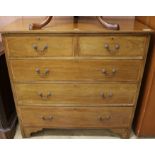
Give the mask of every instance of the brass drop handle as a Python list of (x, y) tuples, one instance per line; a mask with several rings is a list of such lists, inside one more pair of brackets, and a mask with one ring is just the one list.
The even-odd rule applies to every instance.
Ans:
[(109, 98), (113, 97), (113, 93), (111, 92), (110, 92), (106, 94), (102, 92), (100, 94), (102, 98)]
[(44, 72), (40, 72), (42, 71), (38, 68), (35, 69), (35, 70), (37, 74), (41, 77), (46, 77), (49, 73), (49, 69), (47, 67)]
[(43, 54), (44, 53), (47, 48), (48, 50), (48, 45), (46, 45), (42, 48), (41, 49), (35, 44), (32, 45), (32, 46), (35, 51), (40, 54)]
[(49, 91), (46, 95), (42, 93), (38, 93), (38, 94), (41, 98), (43, 100), (47, 100), (51, 95), (52, 97), (52, 93), (50, 92)]
[(110, 120), (111, 118), (111, 116), (109, 115), (104, 115), (106, 116), (101, 116), (97, 119), (100, 119), (98, 120), (102, 122), (103, 121)]
[(52, 121), (53, 120), (53, 116), (42, 116), (41, 119), (45, 121)]
[(105, 69), (103, 69), (101, 70), (104, 75), (108, 77), (113, 77), (117, 71), (114, 67), (111, 71), (112, 72), (109, 72)]
[(115, 44), (113, 48), (111, 48), (109, 44), (105, 43), (104, 46), (106, 50), (107, 48), (107, 51), (111, 53), (116, 52), (119, 48), (120, 50), (120, 45), (117, 43)]

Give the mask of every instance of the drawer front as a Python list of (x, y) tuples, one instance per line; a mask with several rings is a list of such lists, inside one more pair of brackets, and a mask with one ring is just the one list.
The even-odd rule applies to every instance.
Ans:
[(69, 80), (70, 81), (102, 81), (135, 81), (139, 80), (139, 73), (141, 69), (143, 61), (139, 60), (103, 60), (50, 60), (10, 60), (11, 64), (11, 67), (13, 75), (13, 79), (16, 81), (65, 81)]
[(8, 55), (11, 57), (37, 57), (42, 56), (46, 57), (51, 56), (73, 56), (73, 38), (70, 36), (51, 36), (47, 37), (23, 36), (17, 36), (15, 37), (7, 37), (7, 47)]
[(146, 50), (145, 46), (146, 44), (146, 39), (148, 39), (144, 36), (103, 36), (105, 37), (99, 36), (90, 37), (88, 36), (81, 36), (83, 37), (79, 37), (79, 54), (82, 56), (144, 56), (144, 54)]
[(137, 85), (135, 84), (74, 84), (68, 83), (70, 84), (16, 84), (15, 86), (16, 94), (19, 106), (20, 105), (37, 105), (37, 104), (46, 106), (47, 105), (67, 105), (78, 106), (76, 105), (85, 106), (92, 105), (115, 104), (113, 105), (119, 104), (117, 105), (124, 104), (129, 104), (133, 105), (134, 104), (134, 100), (137, 89)]
[(117, 127), (128, 127), (129, 125), (132, 113), (132, 107), (104, 107), (105, 108), (98, 107), (100, 108), (94, 107), (87, 107), (89, 108), (83, 107), (74, 108), (72, 107), (52, 107), (54, 108), (48, 107), (42, 107), (44, 108), (38, 107), (32, 108), (28, 108), (24, 107), (26, 108), (20, 108), (20, 111), (22, 122), (25, 126), (40, 126), (44, 128), (96, 128)]

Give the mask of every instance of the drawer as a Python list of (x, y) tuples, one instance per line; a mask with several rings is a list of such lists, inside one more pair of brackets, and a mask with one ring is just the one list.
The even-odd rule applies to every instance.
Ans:
[(82, 36), (80, 37), (79, 38), (79, 55), (84, 56), (123, 56), (144, 56), (144, 54), (146, 50), (145, 46), (146, 46), (147, 37), (143, 36), (96, 36), (92, 37), (86, 36)]
[(13, 74), (13, 79), (16, 81), (70, 81), (101, 81), (135, 81), (139, 80), (139, 75), (142, 65), (143, 61), (139, 60), (85, 60), (49, 60), (45, 59), (47, 60), (10, 60), (12, 72)]
[(7, 37), (7, 47), (8, 55), (11, 57), (38, 57), (42, 56), (46, 57), (53, 56), (73, 56), (73, 38), (70, 36), (54, 36), (50, 35), (52, 36), (43, 36), (39, 37), (35, 36), (21, 36), (11, 37)]
[(123, 104), (121, 105), (126, 105), (128, 104), (133, 105), (135, 101), (135, 95), (137, 91), (137, 85), (135, 84), (93, 84), (95, 83), (89, 84), (75, 84), (69, 83), (67, 84), (15, 84), (15, 89), (18, 102), (19, 105), (45, 105), (43, 106), (50, 105), (61, 105), (74, 106), (81, 105), (79, 106), (97, 105), (101, 105), (105, 104), (110, 105), (118, 105)]
[(54, 108), (48, 107), (42, 107), (28, 108), (24, 107), (20, 109), (19, 113), (20, 112), (22, 123), (26, 126), (31, 126), (35, 127), (36, 126), (40, 126), (44, 128), (97, 128), (120, 127), (118, 128), (124, 127), (128, 127), (130, 123), (133, 108), (131, 107), (103, 107), (105, 108), (98, 107), (100, 108), (94, 107), (76, 107), (78, 108), (70, 107), (52, 107)]

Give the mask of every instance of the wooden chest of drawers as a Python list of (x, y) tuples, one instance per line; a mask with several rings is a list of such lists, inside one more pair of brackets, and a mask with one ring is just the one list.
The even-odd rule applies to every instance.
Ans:
[[(15, 27), (13, 25), (3, 30), (3, 41), (5, 45), (8, 66), (16, 103), (17, 110), (23, 137), (28, 137), (32, 133), (45, 128), (72, 129), (78, 128), (81, 129), (108, 129), (120, 135), (125, 138), (129, 137), (131, 125), (135, 109), (138, 96), (149, 43), (150, 35), (151, 30), (147, 28), (143, 25), (135, 21), (135, 28), (124, 30), (123, 24), (120, 31), (114, 31), (106, 30), (98, 23), (85, 23), (85, 29), (83, 30), (83, 22), (79, 23), (79, 27), (75, 29), (73, 23), (73, 29), (70, 28), (72, 21), (64, 19), (55, 18), (55, 22), (62, 21), (62, 27), (58, 28), (54, 25), (52, 31), (52, 26), (39, 31), (30, 31), (24, 28), (20, 24), (19, 29), (14, 30)], [(87, 26), (89, 29), (85, 30)], [(92, 21), (96, 20), (92, 18)]]

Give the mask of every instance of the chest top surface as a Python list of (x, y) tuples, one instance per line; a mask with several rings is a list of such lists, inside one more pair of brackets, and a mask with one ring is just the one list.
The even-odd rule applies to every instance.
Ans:
[(29, 24), (34, 23), (41, 22), (40, 18), (31, 18), (19, 19), (12, 23), (7, 25), (0, 30), (1, 34), (6, 33), (113, 33), (149, 33), (153, 31), (150, 28), (136, 20), (132, 18), (108, 17), (104, 17), (105, 21), (109, 22), (110, 23), (115, 23), (119, 24), (120, 28), (120, 30), (109, 30), (103, 27), (96, 18), (96, 17), (91, 16), (87, 17), (79, 17), (78, 22), (75, 22), (73, 17), (72, 16), (64, 17), (54, 16), (51, 22), (46, 26), (40, 30), (29, 30)]

